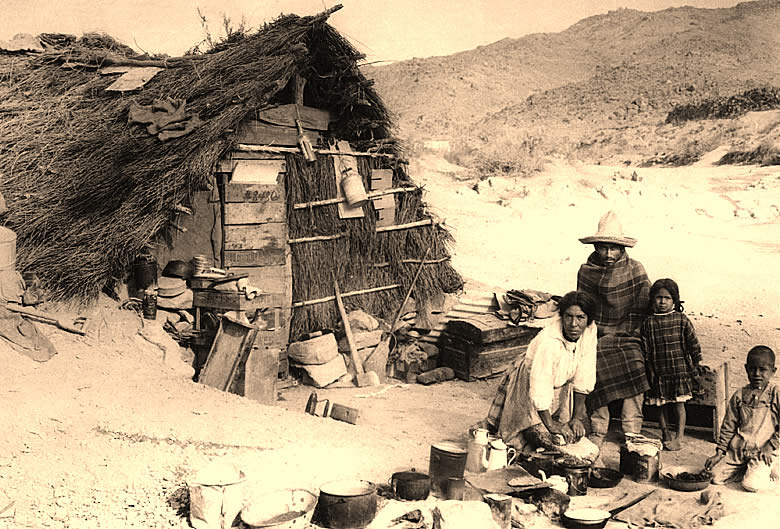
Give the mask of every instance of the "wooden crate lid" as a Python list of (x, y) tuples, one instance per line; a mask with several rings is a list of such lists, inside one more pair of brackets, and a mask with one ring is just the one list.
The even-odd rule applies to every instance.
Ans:
[(477, 344), (496, 342), (524, 336), (535, 335), (540, 329), (521, 326), (514, 326), (492, 314), (480, 314), (472, 317), (462, 319), (452, 320), (445, 326), (445, 332), (449, 334)]

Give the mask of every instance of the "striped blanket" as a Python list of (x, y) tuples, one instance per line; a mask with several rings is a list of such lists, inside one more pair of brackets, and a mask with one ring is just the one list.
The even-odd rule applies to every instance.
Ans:
[(611, 266), (601, 265), (595, 251), (580, 268), (577, 280), (577, 288), (590, 294), (598, 301), (595, 319), (599, 328), (596, 386), (588, 397), (588, 405), (591, 410), (607, 405), (611, 401), (628, 398), (644, 392), (649, 388), (645, 373), (644, 361), (639, 334), (639, 329), (647, 313), (650, 282), (642, 265), (625, 254)]

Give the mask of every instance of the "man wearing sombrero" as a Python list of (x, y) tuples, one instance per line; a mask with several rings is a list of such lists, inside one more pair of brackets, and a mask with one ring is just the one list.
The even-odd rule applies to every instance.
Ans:
[(597, 303), (595, 319), (598, 326), (597, 375), (595, 388), (588, 396), (588, 407), (591, 413), (591, 440), (600, 446), (606, 437), (609, 423), (608, 403), (618, 400), (622, 401), (622, 426), (624, 433), (639, 433), (643, 422), (642, 407), (644, 393), (649, 387), (645, 374), (644, 360), (640, 343), (639, 330), (646, 315), (650, 285), (648, 277), (642, 264), (628, 257), (625, 249), (636, 244), (637, 240), (625, 235), (621, 224), (614, 212), (610, 210), (600, 218), (597, 231), (594, 235), (579, 239), (583, 244), (594, 244), (594, 251), (579, 269), (576, 288), (593, 296)]

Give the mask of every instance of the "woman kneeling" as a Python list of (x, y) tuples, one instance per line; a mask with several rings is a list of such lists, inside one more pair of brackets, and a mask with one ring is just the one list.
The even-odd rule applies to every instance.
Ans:
[(585, 434), (587, 421), (585, 398), (594, 388), (596, 373), (597, 328), (593, 318), (595, 311), (595, 302), (587, 293), (574, 291), (565, 295), (559, 302), (559, 315), (535, 336), (524, 355), (519, 358), (500, 384), (488, 414), (488, 429), (497, 434), (507, 443), (520, 448), (554, 448), (554, 435), (561, 435), (567, 443), (578, 441)]

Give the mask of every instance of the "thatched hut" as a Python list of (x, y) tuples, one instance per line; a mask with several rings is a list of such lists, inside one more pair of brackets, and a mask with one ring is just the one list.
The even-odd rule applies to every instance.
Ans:
[[(283, 16), (253, 34), (222, 45), (210, 53), (174, 58), (139, 56), (107, 37), (40, 35), (41, 51), (0, 53), (0, 189), (9, 206), (0, 221), (18, 234), (18, 270), (35, 272), (56, 297), (88, 300), (124, 281), (134, 258), (149, 247), (164, 260), (208, 253), (221, 268), (244, 273), (265, 293), (256, 303), (281, 309), (280, 342), (338, 324), (338, 315), (331, 297), (337, 279), (348, 305), (387, 318), (398, 308), (422, 258), (429, 253), (413, 293), (419, 302), (460, 287), (460, 279), (449, 263), (448, 232), (426, 213), (421, 189), (413, 185), (392, 134), (390, 115), (367, 78), (357, 68), (362, 55), (327, 22), (330, 11), (313, 17)], [(355, 168), (371, 198), (356, 214), (341, 201), (340, 175), (351, 167)], [(307, 161), (298, 146), (298, 122), (317, 153), (315, 161)], [(164, 115), (162, 120), (144, 122), (144, 114)]]

